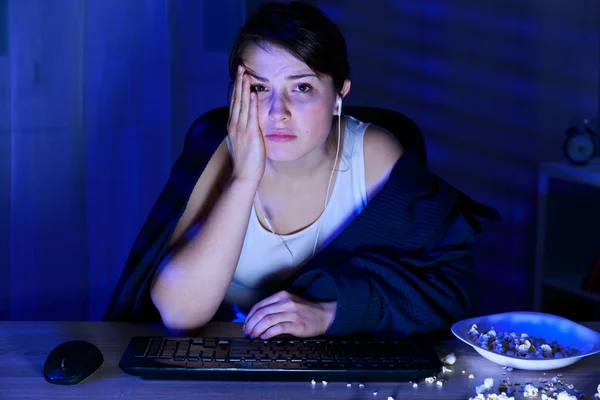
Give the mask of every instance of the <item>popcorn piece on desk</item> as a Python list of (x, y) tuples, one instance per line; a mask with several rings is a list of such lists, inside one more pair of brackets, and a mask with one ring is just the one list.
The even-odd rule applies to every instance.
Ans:
[(453, 365), (456, 361), (456, 357), (454, 353), (450, 353), (441, 359), (442, 363), (449, 365)]
[(473, 398), (473, 397), (469, 398), (469, 400), (515, 400), (515, 398), (511, 396), (512, 397), (510, 397), (503, 393), (499, 394), (491, 393), (486, 395), (482, 394), (478, 394), (477, 396)]
[(328, 383), (326, 380), (323, 380), (322, 383), (322, 385), (326, 386)]
[(314, 379), (312, 380), (311, 381), (311, 385), (316, 385), (316, 381)]
[(464, 370), (461, 371), (463, 375), (464, 374), (467, 372)]
[(446, 366), (442, 366), (442, 373), (452, 372), (452, 369), (447, 368)]
[(359, 386), (360, 389), (363, 389), (364, 388), (364, 384), (362, 383), (360, 383)]
[(427, 383), (431, 383), (435, 382), (435, 378), (433, 377), (427, 377), (423, 380)]
[(524, 387), (524, 396), (527, 397), (534, 397), (538, 396), (538, 388), (537, 388), (529, 383)]
[(347, 386), (349, 388), (352, 386), (351, 383), (347, 383), (346, 387)]
[(564, 392), (559, 393), (557, 397), (557, 400), (577, 400), (577, 397), (569, 394), (567, 391), (562, 391)]
[(492, 387), (493, 389), (494, 382), (493, 378), (486, 378), (483, 384), (478, 386), (476, 386), (476, 392), (478, 395), (481, 394), (485, 394), (489, 392), (492, 392)]
[(475, 387), (475, 392), (476, 390), (477, 395), (482, 395), (486, 394), (489, 390), (483, 385), (479, 385)]
[(413, 385), (413, 388), (417, 388), (418, 387), (418, 383), (414, 382), (416, 383), (413, 383), (412, 387)]
[(388, 396), (387, 400), (393, 400), (395, 399), (391, 396)]
[(475, 378), (474, 374), (471, 374), (467, 377), (470, 379), (474, 379)]

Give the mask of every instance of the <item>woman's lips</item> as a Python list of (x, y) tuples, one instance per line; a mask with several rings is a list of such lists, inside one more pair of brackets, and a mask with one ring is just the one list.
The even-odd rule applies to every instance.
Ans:
[(266, 138), (271, 141), (276, 142), (286, 142), (291, 141), (296, 139), (296, 136), (291, 133), (290, 131), (284, 130), (271, 130), (266, 136)]
[(276, 142), (286, 142), (291, 141), (296, 139), (296, 137), (292, 135), (267, 135), (266, 138), (271, 141)]

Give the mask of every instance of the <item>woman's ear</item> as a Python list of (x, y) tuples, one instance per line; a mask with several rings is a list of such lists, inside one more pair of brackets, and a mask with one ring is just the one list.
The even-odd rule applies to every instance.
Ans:
[(347, 94), (348, 94), (351, 88), (351, 81), (350, 79), (346, 79), (344, 82), (342, 89), (340, 93), (343, 99)]

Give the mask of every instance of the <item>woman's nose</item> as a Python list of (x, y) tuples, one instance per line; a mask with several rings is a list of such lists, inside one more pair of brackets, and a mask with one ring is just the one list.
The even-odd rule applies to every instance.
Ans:
[(269, 119), (274, 122), (279, 121), (284, 121), (290, 118), (290, 113), (289, 108), (286, 103), (282, 96), (273, 96), (270, 106), (269, 113)]

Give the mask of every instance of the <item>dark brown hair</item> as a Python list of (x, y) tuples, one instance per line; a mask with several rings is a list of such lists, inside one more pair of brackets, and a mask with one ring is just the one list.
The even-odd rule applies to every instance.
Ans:
[(350, 68), (347, 56), (347, 48), (345, 40), (340, 30), (320, 9), (305, 3), (295, 1), (290, 3), (274, 2), (266, 3), (257, 9), (248, 19), (239, 32), (229, 56), (229, 74), (232, 82), (235, 78), (237, 67), (242, 61), (243, 53), (249, 44), (264, 46), (265, 44), (278, 46), (303, 62), (316, 73), (331, 76), (336, 92), (340, 92), (343, 86), (344, 81), (349, 78)]

